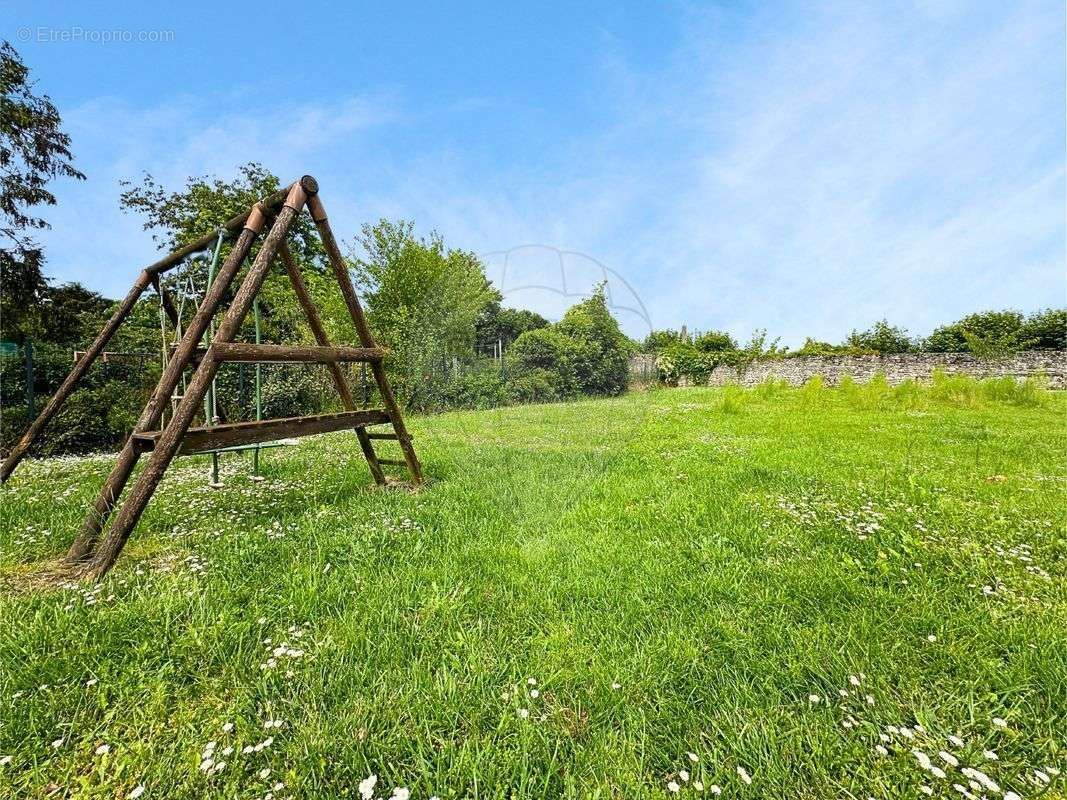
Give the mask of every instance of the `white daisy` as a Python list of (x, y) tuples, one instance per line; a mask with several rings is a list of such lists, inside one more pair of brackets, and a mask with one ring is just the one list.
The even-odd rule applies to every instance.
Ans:
[(378, 779), (376, 775), (372, 774), (359, 783), (358, 790), (362, 800), (371, 800), (373, 797), (375, 787)]

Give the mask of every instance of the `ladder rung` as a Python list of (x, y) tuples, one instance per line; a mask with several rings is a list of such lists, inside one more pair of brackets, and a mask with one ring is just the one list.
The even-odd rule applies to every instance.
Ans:
[(294, 362), (317, 363), (356, 362), (379, 362), (385, 357), (385, 350), (378, 348), (350, 347), (346, 346), (293, 346), (269, 344), (229, 343), (212, 344), (210, 351), (222, 362)]
[[(330, 414), (223, 424), (214, 426), (189, 428), (183, 437), (179, 452), (183, 454), (200, 453), (219, 448), (270, 441), (288, 437), (297, 437), (355, 428), (370, 424), (383, 424), (390, 421), (389, 413), (381, 409), (367, 409)], [(162, 434), (162, 430), (145, 432), (135, 432), (131, 437), (142, 450), (152, 450)]]
[(377, 460), (379, 464), (393, 466), (397, 466), (406, 467), (407, 465), (406, 461), (398, 459), (388, 459), (378, 458)]

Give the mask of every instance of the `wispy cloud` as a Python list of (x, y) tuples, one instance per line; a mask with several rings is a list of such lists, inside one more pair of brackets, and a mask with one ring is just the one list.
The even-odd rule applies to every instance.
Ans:
[[(191, 174), (231, 174), (237, 164), (258, 159), (284, 177), (311, 170), (322, 180), (343, 235), (380, 216), (414, 217), (422, 229), (437, 228), (455, 245), (486, 253), (534, 243), (586, 254), (627, 278), (657, 326), (724, 327), (742, 338), (758, 326), (797, 344), (806, 334), (835, 341), (883, 316), (918, 333), (978, 308), (1012, 306), (1029, 309), (1064, 301), (1064, 9), (1060, 3), (981, 4), (927, 1), (912, 5), (833, 3), (767, 7), (755, 12), (684, 10), (687, 35), (667, 61), (646, 69), (628, 59), (626, 43), (607, 35), (589, 45), (602, 53), (599, 74), (580, 77), (599, 86), (595, 125), (576, 126), (544, 159), (519, 138), (491, 165), (451, 137), (424, 136), (413, 146), (410, 133), (507, 113), (508, 104), (480, 95), (436, 109), (418, 107), (400, 92), (263, 108), (212, 96), (175, 98), (157, 107), (136, 108), (106, 97), (65, 112), (90, 184), (64, 188), (47, 246), (59, 275), (118, 293), (152, 249), (137, 223), (116, 211), (117, 180), (147, 171), (172, 184)], [(532, 249), (520, 260), (531, 281), (558, 269), (551, 249)], [(571, 287), (597, 279), (585, 260), (573, 259)], [(523, 300), (558, 315), (559, 295)]]

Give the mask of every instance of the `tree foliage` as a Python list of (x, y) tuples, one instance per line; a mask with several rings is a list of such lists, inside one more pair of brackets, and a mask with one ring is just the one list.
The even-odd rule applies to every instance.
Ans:
[(30, 311), (43, 301), (48, 283), (42, 272), (43, 256), (30, 231), (49, 228), (47, 221), (36, 213), (36, 206), (55, 206), (56, 198), (47, 187), (54, 178), (65, 177), (82, 180), (86, 177), (73, 167), (69, 136), (61, 130), (61, 116), (47, 95), (39, 96), (34, 93), (35, 85), (17, 52), (9, 42), (0, 43), (0, 287), (0, 313), (6, 338), (21, 339), (27, 327), (35, 323)]
[(703, 353), (721, 352), (739, 349), (737, 343), (728, 333), (720, 331), (709, 331), (699, 335), (694, 339), (693, 343), (697, 350)]
[(352, 259), (351, 265), (360, 294), (366, 301), (369, 321), (376, 337), (391, 350), (390, 368), (401, 396), (410, 397), (443, 359), (473, 355), (477, 321), (487, 305), (500, 297), (486, 278), (483, 265), (473, 253), (446, 247), (441, 236), (434, 231), (428, 239), (415, 237), (413, 222), (382, 220), (375, 225), (365, 224), (356, 242), (363, 253)]
[(863, 351), (884, 354), (891, 354), (912, 352), (917, 349), (914, 341), (910, 338), (906, 329), (890, 325), (886, 319), (877, 322), (870, 328), (861, 332), (854, 329), (844, 344), (848, 347)]
[(523, 333), (549, 326), (549, 321), (539, 314), (528, 309), (517, 309), (502, 307), (499, 299), (494, 298), (485, 307), (476, 321), (476, 340), (475, 345), (479, 352), (490, 352), (500, 343), (505, 349)]
[(4, 40), (0, 45), (0, 233), (13, 249), (9, 253), (13, 258), (33, 260), (40, 267), (40, 255), (32, 239), (25, 231), (48, 228), (47, 222), (32, 211), (38, 205), (55, 205), (57, 199), (47, 188), (50, 181), (58, 177), (67, 177), (82, 180), (86, 177), (73, 167), (69, 136), (61, 130), (61, 117), (48, 95), (38, 96), (34, 94), (35, 83), (29, 79), (29, 71), (11, 44)]
[(659, 352), (670, 345), (681, 340), (681, 335), (678, 331), (671, 329), (664, 329), (662, 330), (654, 330), (649, 333), (644, 340), (641, 346), (642, 352), (654, 354)]

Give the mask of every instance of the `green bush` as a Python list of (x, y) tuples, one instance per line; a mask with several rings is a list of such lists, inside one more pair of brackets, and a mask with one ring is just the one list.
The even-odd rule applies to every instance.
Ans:
[(562, 333), (554, 327), (525, 332), (518, 337), (508, 352), (508, 373), (516, 375), (535, 370), (553, 374), (555, 391), (560, 399), (576, 397), (580, 392), (578, 365), (588, 360), (581, 343)]
[(557, 378), (556, 374), (548, 370), (535, 368), (509, 377), (506, 384), (507, 395), (509, 402), (522, 404), (531, 403), (543, 403), (552, 402), (560, 399), (560, 395), (556, 385)]
[(627, 389), (629, 377), (629, 360), (635, 350), (630, 339), (623, 334), (617, 322), (607, 307), (604, 284), (600, 284), (588, 299), (571, 307), (554, 329), (575, 342), (576, 346), (573, 350), (573, 360), (579, 393), (590, 395), (618, 395)]

